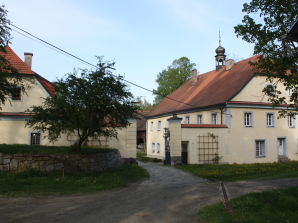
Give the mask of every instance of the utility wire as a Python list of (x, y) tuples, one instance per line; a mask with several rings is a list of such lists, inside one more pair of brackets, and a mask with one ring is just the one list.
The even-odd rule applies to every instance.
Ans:
[[(69, 56), (74, 58), (80, 62), (86, 65), (88, 65), (92, 67), (97, 68), (97, 66), (93, 64), (88, 62), (89, 61), (84, 60), (77, 56), (64, 50), (63, 49), (52, 44), (47, 41), (42, 39), (23, 29), (11, 23), (10, 24), (10, 25), (28, 35), (22, 35), (28, 38), (33, 39), (30, 37), (32, 37), (49, 46), (54, 50), (57, 52), (57, 51), (62, 52), (63, 55)], [(196, 107), (196, 106), (189, 104), (185, 102), (180, 101), (167, 96), (164, 96), (155, 92), (154, 90), (151, 90), (140, 85), (124, 79), (122, 80), (134, 86), (142, 89), (152, 93), (166, 98), (173, 101), (190, 106), (191, 107)], [(110, 74), (113, 76), (117, 78), (117, 76), (113, 74)], [(13, 31), (15, 31), (21, 34), (21, 33), (15, 30)]]

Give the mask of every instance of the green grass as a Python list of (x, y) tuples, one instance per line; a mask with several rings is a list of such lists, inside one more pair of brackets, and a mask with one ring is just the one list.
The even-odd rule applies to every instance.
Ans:
[(116, 149), (91, 148), (89, 147), (82, 148), (81, 152), (76, 151), (74, 147), (51, 146), (33, 145), (14, 144), (12, 145), (4, 144), (0, 144), (0, 153), (13, 154), (21, 154), (19, 153), (26, 154), (51, 154), (55, 153), (74, 154), (93, 154), (103, 152), (116, 151)]
[(298, 161), (291, 161), (293, 162), (275, 163), (268, 163), (246, 164), (209, 164), (187, 165), (178, 165), (175, 167), (185, 171), (189, 171), (195, 175), (211, 180), (231, 181), (252, 179), (261, 178), (277, 178), (294, 177), (298, 177)]
[(57, 171), (49, 173), (43, 173), (34, 171), (30, 171), (21, 173), (16, 173), (0, 172), (0, 196), (8, 197), (40, 195), (63, 194), (68, 194), (92, 192), (126, 186), (130, 183), (144, 179), (149, 176), (147, 171), (143, 168), (136, 165), (124, 165), (120, 167), (100, 172), (87, 174), (88, 173), (65, 173), (65, 177), (62, 177), (62, 171)]
[(234, 199), (230, 200), (230, 205), (232, 210), (232, 214), (228, 214), (222, 203), (206, 207), (200, 210), (199, 215), (209, 223), (298, 223), (298, 187), (285, 189), (276, 190), (259, 193), (254, 193), (250, 194)]
[(146, 153), (142, 152), (137, 152), (137, 160), (144, 162), (162, 162), (162, 161), (161, 159), (148, 157), (147, 158)]

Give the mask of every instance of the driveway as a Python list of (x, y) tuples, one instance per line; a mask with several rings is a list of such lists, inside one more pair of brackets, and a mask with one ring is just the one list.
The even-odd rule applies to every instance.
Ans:
[[(211, 183), (207, 181), (171, 167), (164, 167), (159, 164), (147, 163), (141, 163), (141, 166), (147, 169), (150, 174), (150, 179), (141, 183), (137, 183), (125, 188), (89, 194), (69, 196), (56, 196), (35, 198), (7, 199), (0, 199), (0, 222), (14, 222), (31, 223), (40, 222), (44, 223), (51, 222), (58, 222), (87, 223), (91, 222), (114, 223), (143, 223), (148, 222), (173, 223), (180, 222), (187, 223), (197, 222), (197, 212), (200, 207), (217, 202), (221, 200), (221, 195), (218, 183)], [(288, 186), (298, 186), (298, 178), (293, 179), (286, 179), (262, 181), (247, 181), (227, 183), (228, 194), (232, 197), (239, 196), (254, 191), (260, 191)]]

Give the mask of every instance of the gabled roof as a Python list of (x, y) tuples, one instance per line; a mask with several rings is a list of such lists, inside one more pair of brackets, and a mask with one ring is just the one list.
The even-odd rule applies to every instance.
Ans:
[(31, 75), (35, 77), (49, 94), (50, 95), (52, 96), (55, 95), (55, 89), (53, 84), (44, 78), (33, 71), (32, 72), (31, 68), (26, 65), (26, 63), (21, 60), (17, 55), (10, 47), (11, 46), (6, 45), (4, 48), (4, 52), (2, 51), (0, 51), (0, 56), (3, 56), (14, 69), (16, 69), (19, 74), (27, 75)]
[(257, 56), (252, 57), (233, 64), (235, 65), (228, 71), (225, 66), (218, 70), (214, 70), (197, 76), (197, 82), (194, 86), (191, 79), (169, 95), (168, 98), (163, 99), (161, 103), (158, 104), (154, 110), (147, 115), (149, 117), (159, 116), (172, 113), (188, 111), (208, 107), (224, 105), (228, 101), (229, 101), (240, 92), (245, 85), (251, 80), (254, 75), (254, 72), (249, 64), (249, 61), (256, 61)]

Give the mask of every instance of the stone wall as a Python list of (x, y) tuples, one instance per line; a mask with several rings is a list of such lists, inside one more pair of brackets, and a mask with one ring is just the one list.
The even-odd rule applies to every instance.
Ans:
[(110, 152), (100, 153), (89, 155), (65, 154), (6, 154), (0, 153), (0, 171), (5, 171), (20, 172), (25, 171), (30, 169), (34, 169), (39, 171), (46, 172), (63, 169), (67, 171), (78, 171), (91, 172), (98, 171), (119, 166), (123, 163), (119, 151), (112, 151)]

